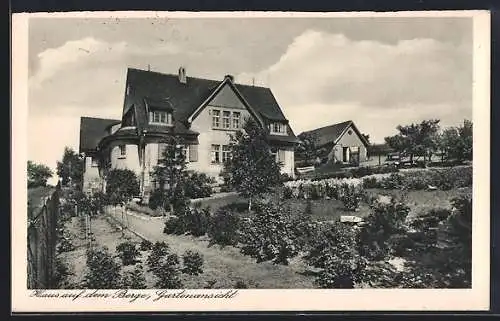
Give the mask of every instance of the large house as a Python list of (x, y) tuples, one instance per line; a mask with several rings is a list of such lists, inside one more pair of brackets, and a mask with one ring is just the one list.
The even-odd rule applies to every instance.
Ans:
[(154, 185), (151, 174), (162, 155), (165, 137), (173, 135), (183, 138), (188, 169), (207, 174), (219, 180), (223, 162), (230, 157), (229, 142), (231, 133), (241, 129), (244, 121), (250, 118), (254, 120), (266, 130), (271, 147), (271, 151), (282, 165), (282, 173), (294, 176), (294, 149), (297, 139), (274, 96), (269, 88), (237, 84), (231, 75), (225, 75), (221, 81), (187, 77), (185, 69), (181, 67), (177, 75), (166, 74), (129, 68), (127, 74), (122, 119), (116, 120), (82, 117), (80, 132), (80, 153), (85, 153), (84, 191), (104, 189), (103, 168), (112, 168), (129, 169), (135, 172), (140, 183), (142, 197), (147, 198)]
[(319, 128), (302, 133), (298, 136), (309, 135), (315, 138), (315, 145), (318, 150), (324, 151), (324, 155), (320, 155), (324, 162), (328, 162), (348, 164), (352, 163), (357, 164), (368, 160), (367, 150), (369, 146), (369, 143), (355, 125), (353, 121), (349, 120), (344, 122), (331, 125)]

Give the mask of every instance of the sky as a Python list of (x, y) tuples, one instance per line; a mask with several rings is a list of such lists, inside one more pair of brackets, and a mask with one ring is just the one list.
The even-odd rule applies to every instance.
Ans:
[(28, 159), (45, 164), (54, 169), (66, 145), (78, 151), (80, 116), (120, 119), (122, 109), (126, 71), (130, 67), (175, 74), (180, 66), (184, 66), (188, 76), (223, 80), (225, 74), (234, 74), (236, 82), (270, 87), (295, 133), (353, 119), (361, 132), (368, 134), (372, 143), (384, 142), (384, 137), (397, 133), (396, 126), (428, 119), (441, 119), (441, 126), (454, 126), (472, 117), (472, 19), (467, 17), (457, 18), (430, 17), (326, 18), (151, 18), (119, 19), (85, 18), (35, 18), (29, 20)]

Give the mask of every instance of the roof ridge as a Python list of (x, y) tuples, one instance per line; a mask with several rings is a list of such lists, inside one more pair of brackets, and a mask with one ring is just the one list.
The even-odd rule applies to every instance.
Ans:
[(115, 121), (120, 121), (119, 119), (105, 118), (97, 117), (85, 116), (81, 116), (80, 119), (93, 119), (98, 120)]
[(303, 133), (307, 133), (317, 131), (322, 129), (329, 128), (335, 126), (337, 126), (343, 124), (353, 123), (352, 119), (347, 121), (345, 121), (329, 125), (320, 127), (313, 129), (302, 132)]
[[(178, 75), (176, 74), (163, 72), (147, 70), (136, 68), (128, 67), (127, 70), (131, 70), (136, 71), (147, 73), (152, 73), (157, 74), (163, 76), (167, 76), (178, 77)], [(189, 78), (198, 80), (216, 82), (220, 83), (221, 82), (225, 80), (223, 79), (220, 80), (216, 79), (212, 79), (200, 77), (195, 77), (186, 75), (187, 78), (190, 79)], [(270, 91), (270, 87), (254, 85), (245, 84), (236, 82), (233, 82), (234, 85), (239, 86), (243, 86), (257, 88), (269, 89)]]

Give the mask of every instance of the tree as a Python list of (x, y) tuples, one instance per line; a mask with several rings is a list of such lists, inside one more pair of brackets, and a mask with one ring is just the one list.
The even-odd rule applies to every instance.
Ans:
[(252, 199), (259, 195), (269, 191), (274, 187), (281, 184), (280, 175), (280, 164), (276, 163), (275, 156), (272, 155), (265, 131), (253, 120), (245, 121), (243, 131), (239, 131), (234, 135), (231, 136), (230, 146), (231, 154), (231, 158), (224, 163), (224, 167), (221, 174), (227, 184), (236, 188), (240, 195), (249, 198), (249, 211), (252, 207)]
[(362, 137), (366, 140), (366, 142), (370, 143), (370, 136), (371, 135), (362, 133)]
[(48, 166), (41, 164), (37, 164), (31, 161), (28, 161), (27, 164), (28, 184), (28, 188), (32, 188), (42, 186), (46, 186), (48, 179), (54, 175), (51, 170)]
[(182, 139), (174, 136), (170, 136), (162, 141), (164, 148), (161, 159), (159, 161), (152, 174), (157, 185), (162, 199), (163, 207), (164, 209), (168, 203), (170, 206), (170, 211), (172, 212), (179, 206), (183, 206), (186, 200), (184, 184), (188, 178), (188, 174), (186, 170), (186, 156), (184, 152), (184, 147)]
[(297, 147), (296, 152), (296, 157), (301, 160), (308, 161), (314, 160), (317, 156), (318, 152), (317, 151), (317, 140), (318, 142), (317, 134), (313, 133), (303, 133), (298, 136), (300, 141)]
[(420, 123), (403, 126), (399, 125), (397, 128), (399, 132), (396, 136), (385, 137), (386, 143), (392, 148), (398, 152), (408, 154), (410, 158), (410, 162), (413, 162), (414, 155), (424, 155), (424, 162), (426, 155), (431, 157), (432, 153), (437, 148), (439, 125), (440, 120), (425, 120)]
[(468, 120), (464, 120), (463, 125), (456, 127), (450, 127), (445, 129), (440, 136), (440, 140), (439, 144), (441, 149), (445, 154), (447, 159), (453, 159), (461, 162), (465, 160), (472, 160), (473, 144), (472, 128), (473, 126), (472, 122)]
[(72, 149), (68, 147), (65, 147), (63, 156), (62, 161), (57, 161), (57, 169), (56, 173), (62, 180), (62, 185), (67, 186), (70, 182), (78, 186), (79, 186), (82, 181), (83, 172), (84, 164), (84, 160)]
[(106, 185), (106, 191), (107, 197), (112, 204), (119, 204), (130, 201), (133, 197), (138, 195), (140, 190), (138, 180), (134, 172), (128, 169), (112, 169), (107, 176)]

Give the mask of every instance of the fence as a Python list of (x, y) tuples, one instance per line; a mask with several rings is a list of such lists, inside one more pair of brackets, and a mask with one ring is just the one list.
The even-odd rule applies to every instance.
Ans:
[(41, 204), (33, 209), (33, 211), (28, 210), (28, 231), (27, 276), (28, 274), (27, 283), (28, 289), (45, 289), (54, 287), (54, 273), (56, 245), (57, 238), (56, 231), (57, 219), (59, 215), (59, 196), (60, 190), (58, 188), (43, 200)]

